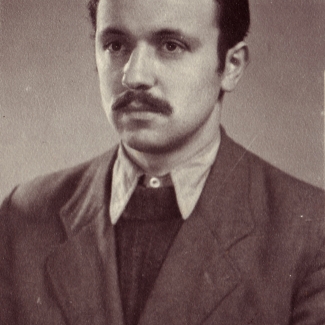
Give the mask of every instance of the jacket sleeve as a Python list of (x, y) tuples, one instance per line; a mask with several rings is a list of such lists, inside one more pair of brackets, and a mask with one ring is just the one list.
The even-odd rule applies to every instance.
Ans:
[(316, 324), (318, 325), (325, 324), (325, 240), (324, 240), (308, 272), (305, 277), (303, 282), (294, 298), (293, 306), (292, 325), (309, 325)]
[(13, 257), (10, 248), (11, 247), (10, 228), (10, 212), (9, 214), (10, 206), (10, 197), (5, 200), (0, 208), (0, 324), (12, 325), (16, 323), (15, 318), (16, 313), (15, 310), (14, 286), (13, 271), (12, 273)]

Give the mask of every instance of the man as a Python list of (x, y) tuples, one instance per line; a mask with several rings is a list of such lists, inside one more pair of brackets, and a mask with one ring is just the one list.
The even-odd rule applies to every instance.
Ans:
[(77, 167), (40, 178), (17, 188), (2, 205), (0, 224), (0, 324), (156, 324), (325, 324), (325, 267), (324, 196), (322, 191), (284, 174), (233, 142), (219, 125), (223, 95), (233, 90), (242, 75), (248, 59), (248, 49), (244, 41), (249, 25), (248, 1), (202, 0), (94, 0), (88, 5), (95, 29), (96, 59), (103, 105), (109, 119), (120, 135), (121, 144), (104, 155)]

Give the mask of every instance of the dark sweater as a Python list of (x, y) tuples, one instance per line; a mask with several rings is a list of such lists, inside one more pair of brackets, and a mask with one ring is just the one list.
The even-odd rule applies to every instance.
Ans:
[(164, 260), (173, 241), (183, 222), (178, 207), (175, 194), (173, 187), (151, 188), (146, 188), (138, 185), (126, 208), (116, 225), (117, 261), (118, 261), (119, 281), (125, 321), (125, 325), (135, 325), (137, 324)]

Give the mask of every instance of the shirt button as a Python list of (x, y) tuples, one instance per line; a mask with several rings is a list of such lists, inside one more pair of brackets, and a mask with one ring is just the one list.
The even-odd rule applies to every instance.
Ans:
[(149, 182), (150, 187), (155, 188), (157, 188), (161, 186), (161, 183), (159, 179), (155, 177), (152, 177)]

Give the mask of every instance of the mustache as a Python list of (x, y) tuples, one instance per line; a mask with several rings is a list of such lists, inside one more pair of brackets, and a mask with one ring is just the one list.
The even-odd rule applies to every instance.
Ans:
[(140, 103), (146, 107), (139, 109), (142, 110), (149, 111), (166, 115), (170, 115), (172, 113), (173, 109), (167, 101), (157, 98), (150, 94), (145, 92), (139, 92), (139, 93), (128, 91), (124, 95), (120, 97), (113, 103), (112, 108), (113, 111), (121, 111), (123, 110), (128, 111), (132, 111), (132, 109), (128, 107), (131, 103), (135, 101)]

